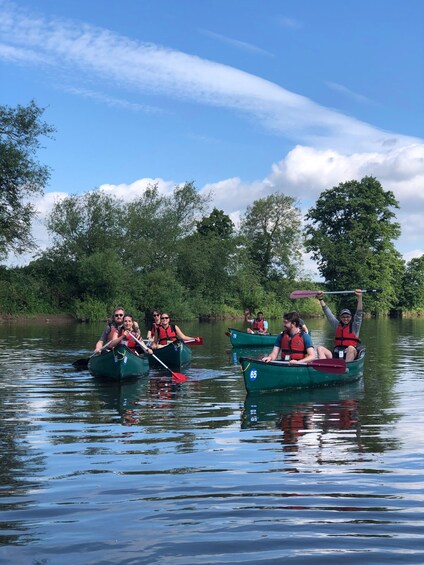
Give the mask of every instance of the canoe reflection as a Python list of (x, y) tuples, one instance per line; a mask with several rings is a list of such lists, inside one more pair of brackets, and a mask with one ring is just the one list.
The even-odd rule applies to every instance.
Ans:
[(358, 402), (363, 394), (363, 381), (340, 387), (335, 387), (320, 389), (281, 392), (270, 395), (247, 395), (244, 406), (241, 425), (242, 429), (263, 428), (281, 429), (283, 433), (283, 442), (285, 446), (295, 446), (301, 437), (312, 431), (323, 433), (330, 431), (355, 429), (359, 430)]
[(96, 379), (95, 383), (98, 396), (105, 409), (112, 409), (117, 411), (121, 418), (121, 424), (128, 426), (145, 423), (149, 416), (160, 410), (164, 410), (169, 409), (173, 406), (173, 402), (178, 398), (181, 391), (181, 386), (173, 381), (171, 376), (153, 376), (148, 379), (140, 379), (119, 384), (101, 381)]

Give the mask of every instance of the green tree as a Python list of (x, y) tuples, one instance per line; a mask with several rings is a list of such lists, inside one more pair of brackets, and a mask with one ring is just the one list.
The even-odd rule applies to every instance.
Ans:
[(305, 219), (309, 222), (306, 227), (306, 250), (312, 252), (313, 259), (317, 262), (319, 271), (332, 290), (355, 288), (381, 288), (384, 292), (367, 300), (373, 300), (373, 309), (377, 312), (386, 312), (396, 303), (404, 267), (401, 255), (395, 248), (393, 242), (400, 234), (400, 226), (395, 220), (395, 209), (399, 207), (392, 191), (385, 191), (379, 181), (373, 177), (364, 177), (361, 181), (351, 180), (323, 192), (318, 199), (316, 205), (308, 211)]
[(35, 213), (34, 205), (28, 201), (30, 197), (36, 194), (41, 194), (49, 178), (49, 169), (36, 161), (36, 154), (40, 146), (39, 137), (44, 136), (50, 137), (55, 129), (40, 119), (44, 111), (32, 100), (27, 106), (19, 105), (15, 108), (0, 105), (0, 259), (4, 259), (11, 251), (20, 254), (36, 247), (32, 240), (30, 232), (32, 219)]
[(233, 235), (234, 231), (234, 224), (228, 215), (227, 215), (221, 210), (214, 208), (210, 215), (201, 219), (197, 224), (197, 232), (203, 236), (214, 235), (223, 239), (227, 239)]
[(424, 254), (422, 256), (418, 258), (414, 258), (406, 264), (405, 272), (403, 277), (402, 288), (402, 298), (399, 304), (406, 309), (414, 311), (424, 311)]
[(122, 243), (122, 226), (123, 209), (117, 199), (100, 191), (94, 191), (79, 195), (72, 195), (56, 203), (47, 221), (47, 227), (53, 237), (54, 247), (63, 247), (68, 257), (76, 260), (102, 250), (107, 246), (118, 251)]
[(274, 193), (264, 198), (255, 201), (247, 210), (241, 225), (241, 232), (245, 238), (252, 261), (262, 282), (266, 282), (270, 279), (283, 276), (289, 278), (294, 278), (300, 267), (301, 250), (302, 246), (301, 235), (301, 215), (295, 199), (278, 193)]

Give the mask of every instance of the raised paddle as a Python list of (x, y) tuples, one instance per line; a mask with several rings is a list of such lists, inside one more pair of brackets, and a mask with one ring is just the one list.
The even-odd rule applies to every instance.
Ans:
[(343, 359), (318, 359), (308, 362), (304, 363), (302, 362), (291, 365), (289, 361), (271, 361), (271, 363), (276, 364), (295, 367), (299, 366), (309, 366), (318, 371), (334, 374), (342, 374), (346, 372), (346, 361)]
[[(355, 293), (355, 290), (331, 291), (307, 290), (294, 290), (290, 295), (290, 299), (295, 299), (315, 297), (321, 292), (324, 294), (350, 294)], [(381, 292), (381, 289), (376, 289), (372, 290), (362, 290), (362, 293), (372, 293)]]
[[(100, 354), (95, 352), (88, 358), (82, 359), (80, 359), (72, 363), (73, 366), (79, 369), (83, 369), (88, 367), (88, 363), (90, 359), (96, 355)], [(105, 344), (101, 349), (100, 351), (102, 351), (108, 347), (113, 340), (111, 340)]]
[[(158, 358), (155, 354), (151, 353), (152, 357), (167, 370), (170, 372), (175, 382), (180, 383), (186, 382), (186, 381), (190, 379), (185, 375), (181, 373), (175, 372), (172, 371), (162, 360)], [(137, 343), (141, 346), (145, 352), (147, 348), (146, 345), (139, 340), (131, 333), (132, 334), (130, 334)]]

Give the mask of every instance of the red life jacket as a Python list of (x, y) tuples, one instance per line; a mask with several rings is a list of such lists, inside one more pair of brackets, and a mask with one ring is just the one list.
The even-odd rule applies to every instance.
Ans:
[(252, 329), (255, 330), (265, 331), (264, 320), (259, 320), (255, 319), (252, 326)]
[(161, 325), (157, 327), (156, 334), (156, 339), (158, 344), (162, 345), (166, 345), (170, 341), (174, 342), (178, 340), (178, 337), (176, 333), (175, 325), (171, 324), (166, 329)]
[(304, 358), (307, 353), (304, 342), (303, 337), (303, 332), (296, 333), (292, 338), (287, 331), (283, 331), (281, 339), (281, 358), (286, 361), (286, 356), (289, 355), (290, 359), (296, 360), (300, 360)]
[(154, 334), (155, 335), (157, 330), (160, 326), (160, 325), (153, 322), (150, 328), (150, 332), (153, 339)]
[(359, 338), (353, 333), (352, 329), (352, 325), (351, 323), (347, 325), (339, 324), (336, 329), (335, 340), (335, 346), (344, 347), (353, 346), (357, 346), (360, 342)]
[[(121, 343), (129, 348), (130, 350), (135, 351), (136, 345), (137, 347), (137, 343), (131, 335), (127, 335), (129, 336), (125, 336), (122, 340)], [(121, 336), (124, 334), (124, 330), (122, 329), (120, 332), (119, 336)]]

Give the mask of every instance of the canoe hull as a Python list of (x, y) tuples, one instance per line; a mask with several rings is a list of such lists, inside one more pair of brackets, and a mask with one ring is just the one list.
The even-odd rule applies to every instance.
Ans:
[(125, 345), (119, 345), (113, 350), (91, 357), (88, 364), (88, 369), (94, 376), (118, 382), (143, 376), (147, 374), (149, 370), (149, 364), (146, 358), (139, 356), (132, 352)]
[(233, 328), (229, 328), (228, 330), (231, 343), (233, 347), (270, 347), (272, 348), (274, 344), (277, 337), (275, 334), (271, 335), (251, 334), (245, 331), (238, 330)]
[(272, 362), (266, 363), (257, 359), (246, 357), (240, 357), (240, 363), (247, 392), (263, 392), (290, 389), (302, 389), (331, 386), (354, 382), (360, 379), (363, 374), (365, 352), (362, 357), (346, 365), (346, 372), (342, 374), (336, 374), (315, 369), (310, 366), (304, 366), (294, 365), (292, 366), (282, 365), (277, 362)]
[[(153, 350), (155, 355), (168, 367), (174, 370), (178, 370), (190, 364), (192, 357), (191, 349), (187, 345), (180, 341), (177, 342), (169, 344), (161, 348), (155, 349)], [(151, 356), (149, 356), (148, 360), (151, 367), (163, 367)]]

